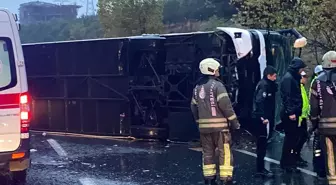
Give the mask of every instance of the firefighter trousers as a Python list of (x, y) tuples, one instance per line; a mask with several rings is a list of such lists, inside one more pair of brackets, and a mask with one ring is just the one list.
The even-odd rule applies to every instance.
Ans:
[(226, 131), (227, 132), (216, 132), (207, 134), (203, 133), (200, 134), (200, 139), (202, 147), (203, 153), (203, 174), (205, 179), (215, 179), (216, 175), (216, 147), (218, 150), (219, 156), (218, 160), (219, 160), (220, 180), (226, 180), (227, 177), (233, 177), (233, 159), (231, 149), (231, 137), (230, 133)]
[(325, 152), (324, 151), (326, 166), (325, 164), (326, 170), (327, 178), (329, 185), (336, 185), (336, 169), (335, 165), (336, 161), (335, 162), (336, 146), (336, 136), (322, 136), (321, 139), (321, 143), (323, 147)]
[(325, 152), (323, 146), (324, 146), (322, 142), (321, 144), (321, 136), (317, 133), (319, 132), (315, 132), (314, 134), (313, 145), (313, 164), (314, 170), (320, 178), (321, 177), (326, 177), (325, 160)]

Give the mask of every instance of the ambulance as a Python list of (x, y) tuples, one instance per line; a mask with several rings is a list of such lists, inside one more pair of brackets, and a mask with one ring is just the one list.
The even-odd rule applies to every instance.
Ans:
[(23, 53), (19, 33), (20, 25), (16, 22), (18, 21), (17, 16), (13, 14), (6, 9), (0, 8), (0, 89), (0, 174), (8, 174), (14, 182), (24, 182), (26, 178), (27, 172), (31, 162), (30, 157), (30, 142), (29, 131), (31, 116), (31, 98), (28, 92), (27, 78)]

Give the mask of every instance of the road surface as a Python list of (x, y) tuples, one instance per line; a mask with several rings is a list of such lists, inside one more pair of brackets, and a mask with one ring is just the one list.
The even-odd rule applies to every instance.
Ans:
[[(32, 147), (31, 151), (32, 161), (32, 166), (28, 172), (27, 185), (194, 185), (203, 184), (201, 168), (201, 154), (200, 149), (193, 145), (168, 143), (149, 142), (129, 140), (103, 139), (86, 137), (60, 136), (35, 132), (31, 134)], [(280, 156), (282, 138), (278, 136), (274, 140), (270, 146), (267, 161), (268, 168), (276, 172), (276, 177), (271, 180), (257, 178), (253, 176), (255, 169), (255, 147), (253, 143), (247, 139), (242, 140), (239, 145), (236, 145), (234, 151), (235, 167), (234, 178), (237, 185), (313, 185), (318, 184), (318, 180), (315, 178), (316, 174), (312, 170), (311, 165), (304, 169), (300, 169), (302, 173), (294, 174), (283, 174), (280, 169), (278, 163)], [(311, 146), (305, 146), (304, 151), (304, 158), (311, 162)]]

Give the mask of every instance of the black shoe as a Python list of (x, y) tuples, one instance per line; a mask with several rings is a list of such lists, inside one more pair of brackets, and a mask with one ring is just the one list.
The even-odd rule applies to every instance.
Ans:
[(285, 167), (281, 168), (285, 171), (283, 172), (292, 173), (298, 173), (301, 171), (299, 170), (295, 167), (294, 166), (292, 167)]
[(307, 162), (297, 161), (297, 163), (296, 163), (298, 167), (303, 167), (303, 168), (308, 166)]
[(212, 180), (206, 179), (205, 181), (205, 185), (217, 185), (216, 179), (210, 179)]
[(274, 177), (274, 174), (272, 172), (265, 169), (262, 169), (264, 170), (257, 171), (256, 175), (262, 177), (270, 178)]
[(308, 163), (308, 162), (304, 160), (301, 156), (299, 156), (297, 161), (301, 163), (309, 164)]
[(296, 163), (298, 165), (296, 166), (303, 167), (307, 167), (308, 166), (308, 162), (301, 158), (303, 157), (299, 156)]

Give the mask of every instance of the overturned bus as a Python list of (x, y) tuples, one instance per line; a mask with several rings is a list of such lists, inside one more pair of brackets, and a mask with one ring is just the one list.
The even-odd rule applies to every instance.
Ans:
[(252, 105), (253, 93), (256, 85), (262, 77), (262, 72), (266, 65), (271, 65), (276, 67), (281, 78), (293, 56), (292, 43), (294, 35), (296, 48), (304, 47), (306, 40), (295, 30), (269, 31), (219, 27), (216, 31), (154, 35), (146, 35), (122, 38), (116, 38), (29, 44), (23, 45), (30, 91), (34, 99), (33, 107), (34, 117), (32, 128), (36, 130), (40, 130), (104, 135), (123, 136), (190, 141), (198, 138), (198, 129), (193, 119), (189, 108), (192, 90), (200, 74), (198, 68), (199, 62), (206, 57), (213, 57), (218, 59), (222, 65), (221, 78), (230, 93), (237, 114), (242, 124), (248, 127)]

